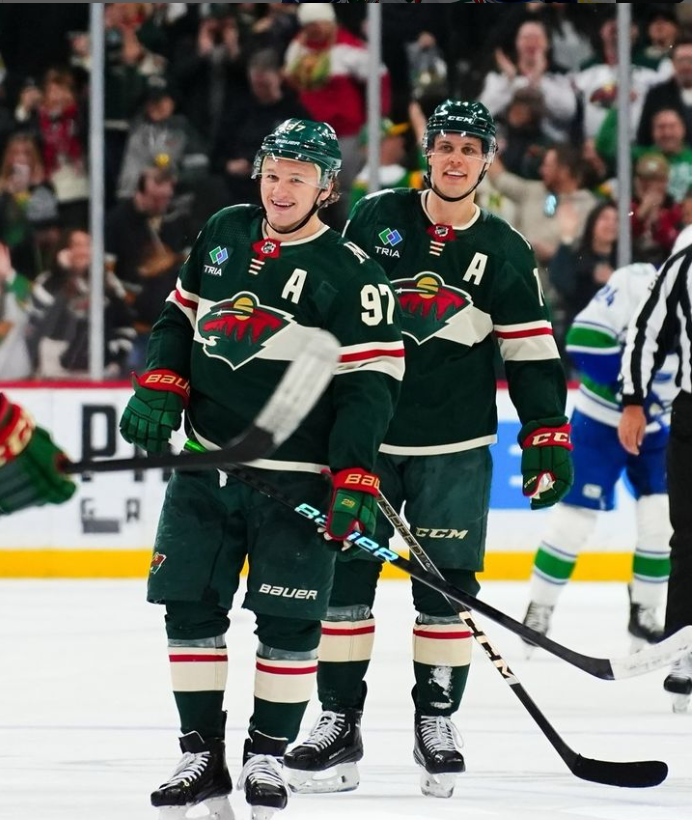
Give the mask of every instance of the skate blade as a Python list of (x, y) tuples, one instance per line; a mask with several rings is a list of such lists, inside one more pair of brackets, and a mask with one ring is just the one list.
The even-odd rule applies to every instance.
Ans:
[(259, 806), (251, 806), (251, 820), (270, 820), (277, 811), (281, 810), (275, 807)]
[(650, 645), (645, 639), (638, 637), (630, 636), (630, 654), (635, 654), (641, 651), (646, 648)]
[(420, 786), (423, 795), (439, 798), (450, 798), (453, 794), (457, 777), (457, 773), (432, 774), (424, 770), (421, 774)]
[(672, 711), (677, 714), (682, 714), (687, 712), (689, 707), (691, 696), (684, 694), (672, 694)]
[(292, 792), (299, 794), (323, 794), (345, 792), (355, 790), (359, 784), (359, 775), (357, 763), (343, 763), (323, 771), (308, 771), (289, 769), (284, 770), (288, 775), (288, 785)]
[(537, 648), (534, 644), (530, 644), (522, 642), (523, 646), (525, 660), (531, 660)]
[(159, 810), (159, 820), (235, 820), (235, 816), (227, 796), (218, 798), (211, 798), (198, 804), (190, 806), (170, 807), (161, 807)]

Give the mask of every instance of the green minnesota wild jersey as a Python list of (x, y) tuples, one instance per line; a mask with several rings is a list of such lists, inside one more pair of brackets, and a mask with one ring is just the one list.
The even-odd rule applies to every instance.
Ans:
[(412, 190), (390, 190), (368, 195), (357, 204), (343, 233), (381, 263), (396, 291), (403, 314), (402, 322), (406, 352), (406, 373), (397, 409), (381, 452), (404, 455), (434, 455), (460, 451), (495, 443), (497, 428), (495, 358), (498, 342), (505, 368), (511, 397), (522, 423), (563, 415), (566, 396), (565, 377), (553, 335), (548, 310), (541, 290), (533, 252), (527, 241), (505, 221), (478, 208), (468, 224), (460, 227), (435, 224), (424, 206), (429, 193)]
[(371, 470), (393, 412), (404, 371), (404, 350), (397, 301), (381, 268), (360, 249), (326, 226), (307, 239), (281, 242), (263, 236), (263, 212), (256, 206), (234, 206), (216, 213), (202, 229), (155, 326), (148, 349), (147, 369), (168, 368), (190, 379), (191, 394), (185, 421), (200, 442), (208, 447), (221, 446), (245, 429), (263, 407), (290, 363), (299, 355), (309, 328), (328, 329), (341, 342), (341, 359), (329, 388), (297, 431), (268, 459), (255, 462), (253, 466), (318, 472), (326, 467), (336, 470), (356, 466)]

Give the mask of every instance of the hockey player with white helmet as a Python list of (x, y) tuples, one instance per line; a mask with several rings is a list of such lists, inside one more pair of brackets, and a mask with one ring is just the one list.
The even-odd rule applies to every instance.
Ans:
[[(570, 492), (552, 512), (549, 526), (535, 556), (530, 587), (530, 601), (523, 623), (543, 634), (548, 633), (554, 608), (574, 569), (579, 554), (595, 530), (599, 512), (614, 509), (616, 483), (624, 472), (636, 497), (637, 540), (634, 548), (628, 629), (634, 651), (661, 639), (663, 631), (655, 612), (664, 604), (670, 567), (668, 542), (670, 537), (665, 459), (672, 402), (677, 392), (675, 381), (678, 359), (670, 354), (655, 376), (645, 407), (647, 418), (647, 442), (639, 456), (629, 455), (619, 443), (617, 431), (622, 409), (619, 380), (621, 360), (629, 323), (656, 276), (655, 266), (648, 264), (632, 264), (615, 271), (586, 307), (576, 316), (567, 335), (567, 350), (581, 375), (581, 382), (571, 423), (574, 448), (575, 482)], [(527, 656), (533, 652), (533, 645), (527, 645)]]

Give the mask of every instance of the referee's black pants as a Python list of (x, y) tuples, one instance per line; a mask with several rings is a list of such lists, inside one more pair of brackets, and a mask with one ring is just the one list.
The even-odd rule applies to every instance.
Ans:
[(673, 402), (670, 436), (668, 447), (667, 474), (671, 521), (673, 533), (670, 543), (671, 549), (671, 572), (668, 590), (665, 629), (666, 637), (686, 625), (692, 625), (692, 394), (682, 391)]

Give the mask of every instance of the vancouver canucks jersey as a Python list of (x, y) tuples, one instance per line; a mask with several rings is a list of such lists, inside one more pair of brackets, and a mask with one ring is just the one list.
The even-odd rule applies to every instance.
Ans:
[(271, 459), (255, 462), (253, 466), (318, 472), (326, 467), (336, 470), (356, 466), (371, 470), (392, 414), (404, 369), (404, 352), (396, 299), (380, 267), (360, 249), (326, 226), (308, 239), (280, 242), (263, 236), (263, 211), (256, 206), (234, 206), (218, 212), (205, 224), (180, 272), (178, 282), (153, 330), (148, 351), (148, 369), (168, 368), (190, 379), (191, 394), (185, 420), (198, 440), (207, 447), (221, 446), (245, 429), (263, 407), (290, 363), (300, 354), (308, 328), (323, 328), (333, 333), (342, 345), (340, 363), (330, 387), (300, 427)]
[(396, 412), (381, 451), (394, 454), (429, 455), (455, 452), (494, 443), (497, 429), (495, 358), (498, 341), (504, 363), (511, 397), (522, 422), (563, 416), (566, 393), (565, 379), (540, 284), (533, 252), (528, 242), (505, 221), (478, 208), (468, 224), (458, 227), (436, 224), (424, 206), (429, 193), (411, 190), (390, 190), (366, 196), (355, 207), (344, 234), (381, 263), (395, 288), (403, 313), (407, 373)]
[[(575, 407), (586, 415), (611, 427), (617, 427), (621, 416), (621, 397), (619, 393), (619, 375), (629, 322), (637, 312), (638, 305), (647, 294), (656, 274), (654, 265), (638, 263), (623, 267), (613, 273), (605, 286), (598, 291), (589, 303), (575, 318), (567, 334), (567, 350), (581, 374), (581, 383)], [(655, 374), (645, 406), (649, 424), (646, 429), (651, 432), (669, 424), (671, 404), (678, 391), (675, 381), (679, 357), (671, 354), (667, 356), (662, 366)]]

